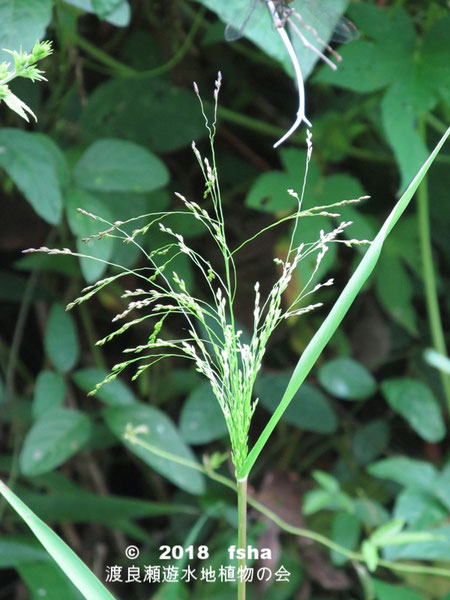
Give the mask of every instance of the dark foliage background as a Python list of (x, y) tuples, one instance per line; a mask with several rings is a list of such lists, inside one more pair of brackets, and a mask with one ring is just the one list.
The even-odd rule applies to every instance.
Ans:
[[(277, 34), (270, 29), (260, 48), (244, 38), (232, 44), (224, 42), (224, 18), (246, 8), (242, 0), (66, 0), (0, 0), (0, 48), (27, 49), (38, 39), (52, 39), (56, 52), (42, 63), (49, 83), (16, 80), (10, 88), (35, 111), (39, 123), (28, 126), (1, 104), (0, 155), (1, 216), (0, 221), (0, 472), (25, 502), (73, 547), (103, 581), (106, 565), (130, 566), (123, 553), (131, 542), (141, 548), (140, 565), (159, 564), (160, 545), (208, 544), (214, 567), (225, 563), (225, 549), (235, 542), (235, 499), (230, 491), (185, 468), (137, 458), (117, 438), (127, 421), (143, 410), (161, 448), (199, 457), (229, 450), (225, 422), (208, 387), (189, 365), (174, 359), (159, 363), (132, 385), (125, 377), (106, 386), (95, 398), (85, 395), (121, 357), (121, 349), (147, 338), (147, 328), (137, 328), (124, 339), (99, 349), (94, 342), (111, 331), (111, 319), (126, 306), (120, 292), (137, 284), (133, 275), (67, 314), (63, 309), (84, 286), (112, 272), (101, 263), (64, 256), (21, 255), (28, 247), (67, 247), (136, 269), (143, 264), (137, 252), (117, 240), (81, 241), (98, 230), (97, 223), (75, 212), (79, 207), (114, 221), (161, 210), (177, 210), (176, 192), (202, 203), (203, 182), (190, 147), (193, 139), (204, 153), (208, 150), (206, 129), (191, 83), (197, 81), (209, 115), (216, 71), (223, 72), (216, 147), (229, 239), (232, 247), (296, 207), (286, 189), (301, 189), (305, 160), (303, 127), (277, 152), (271, 146), (291, 124), (296, 110), (295, 84), (275, 57)], [(440, 563), (450, 560), (450, 461), (446, 432), (450, 402), (450, 376), (424, 360), (424, 349), (434, 347), (444, 354), (450, 315), (449, 149), (438, 157), (413, 206), (391, 235), (375, 273), (292, 404), (252, 473), (252, 494), (293, 524), (312, 529), (353, 550), (381, 523), (401, 516), (410, 530), (434, 530), (439, 541), (388, 547), (383, 557)], [(307, 82), (307, 113), (313, 124), (314, 151), (305, 197), (305, 208), (370, 194), (372, 200), (343, 209), (342, 218), (354, 222), (349, 236), (370, 239), (447, 126), (450, 112), (450, 19), (446, 1), (368, 0), (351, 4), (347, 14), (360, 30), (360, 39), (338, 49), (344, 59), (336, 72), (317, 64)], [(291, 581), (264, 588), (252, 585), (252, 598), (417, 600), (450, 598), (450, 579), (414, 573), (396, 575), (381, 568), (363, 584), (346, 558), (271, 527), (256, 511), (251, 514), (250, 541), (272, 549), (276, 562), (292, 572)], [(320, 294), (325, 307), (276, 331), (255, 391), (260, 400), (251, 435), (263, 427), (277, 403), (296, 361), (354, 268), (359, 251), (331, 249), (318, 277), (333, 276), (336, 284)], [(0, 598), (39, 598), (80, 597), (15, 515), (1, 503)], [(273, 229), (238, 256), (239, 314), (244, 328), (251, 325), (254, 281), (268, 291), (277, 273), (272, 259), (286, 249), (289, 228)], [(234, 598), (233, 585), (198, 581), (187, 584), (112, 584), (113, 594), (130, 598)], [(214, 261), (207, 239), (193, 222), (173, 217), (173, 227)], [(314, 240), (319, 230), (333, 225), (326, 216), (302, 223), (298, 239)], [(199, 284), (187, 261), (177, 260), (175, 266), (193, 290)], [(312, 267), (303, 264), (294, 285), (298, 291)], [(162, 241), (151, 235), (142, 242), (151, 250)], [(317, 471), (328, 473), (335, 479), (317, 480)], [(208, 518), (198, 531), (192, 528), (206, 514)], [(220, 472), (232, 476), (226, 460)]]

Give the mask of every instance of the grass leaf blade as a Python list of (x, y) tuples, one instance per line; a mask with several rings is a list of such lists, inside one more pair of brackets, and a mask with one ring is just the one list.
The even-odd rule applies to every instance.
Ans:
[(319, 356), (339, 326), (354, 300), (373, 270), (378, 260), (385, 240), (407, 207), (421, 182), (446, 140), (450, 134), (450, 127), (445, 133), (433, 151), (423, 165), (384, 223), (374, 240), (328, 315), (304, 351), (299, 360), (282, 398), (277, 408), (250, 452), (242, 468), (241, 472), (237, 474), (239, 478), (247, 476), (265, 444), (287, 407), (316, 362)]
[(0, 493), (27, 524), (44, 547), (72, 582), (81, 592), (87, 600), (114, 600), (114, 597), (100, 581), (78, 557), (62, 539), (58, 536), (36, 515), (0, 480)]

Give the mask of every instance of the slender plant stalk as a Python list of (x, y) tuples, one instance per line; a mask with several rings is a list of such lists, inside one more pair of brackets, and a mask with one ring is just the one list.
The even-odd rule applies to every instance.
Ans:
[[(419, 233), (425, 295), (429, 323), (432, 342), (433, 347), (442, 355), (447, 357), (447, 350), (440, 312), (439, 305), (435, 272), (433, 261), (429, 216), (429, 205), (428, 182), (426, 177), (424, 177), (418, 189), (417, 195), (418, 207), (418, 229)], [(440, 375), (446, 402), (447, 408), (450, 414), (450, 375), (440, 369)], [(424, 139), (425, 136), (425, 123), (421, 119), (420, 126), (420, 131)]]
[[(271, 520), (283, 530), (294, 535), (304, 537), (320, 544), (345, 556), (357, 565), (366, 562), (363, 554), (349, 549), (333, 541), (321, 534), (311, 530), (294, 526), (285, 521), (276, 513), (251, 496), (246, 493), (247, 503)], [(214, 471), (211, 465), (207, 462), (203, 465), (176, 455), (160, 448), (139, 437), (139, 431), (130, 425), (124, 435), (125, 439), (144, 448), (160, 457), (191, 468), (204, 474), (213, 480), (239, 493), (236, 483), (232, 480)], [(394, 562), (379, 558), (378, 565), (393, 571), (435, 575), (450, 578), (450, 569), (424, 565), (416, 563)], [(247, 481), (245, 486), (247, 490)]]
[(275, 23), (277, 31), (280, 36), (290, 58), (294, 70), (298, 91), (299, 104), (295, 121), (289, 130), (275, 143), (273, 147), (276, 148), (282, 144), (285, 140), (289, 138), (300, 125), (303, 121), (310, 129), (312, 126), (305, 114), (305, 94), (303, 77), (299, 63), (296, 54), (289, 37), (284, 28), (277, 22), (279, 21), (276, 8), (272, 0), (266, 0), (266, 1)]
[[(114, 600), (112, 595), (87, 567), (61, 539), (40, 519), (6, 486), (0, 480), (0, 493), (23, 519), (31, 529), (35, 535), (74, 584), (82, 593), (87, 600)], [(389, 561), (380, 560), (378, 565), (403, 572), (408, 572), (416, 574), (423, 573), (446, 576), (450, 576), (450, 571), (440, 568), (423, 566), (419, 564), (390, 563)], [(364, 568), (361, 564), (364, 560), (363, 555), (341, 548), (340, 552), (355, 562), (355, 568), (361, 572)], [(195, 536), (205, 521), (201, 517), (191, 531)], [(304, 535), (301, 529), (288, 526), (288, 530), (297, 535)]]
[(128, 78), (151, 78), (159, 76), (173, 69), (175, 65), (181, 61), (192, 45), (195, 36), (201, 25), (205, 11), (205, 7), (201, 7), (197, 13), (193, 23), (183, 43), (174, 55), (165, 63), (158, 67), (141, 71), (135, 69), (115, 59), (102, 49), (88, 41), (82, 36), (74, 35), (72, 42), (82, 49), (96, 60), (110, 69), (113, 74)]
[[(238, 513), (238, 548), (247, 550), (247, 487), (248, 479), (246, 477), (237, 481)], [(245, 600), (246, 596), (246, 583), (245, 579), (246, 561), (246, 557), (238, 560), (238, 566), (241, 573), (241, 578), (238, 577), (238, 600)]]

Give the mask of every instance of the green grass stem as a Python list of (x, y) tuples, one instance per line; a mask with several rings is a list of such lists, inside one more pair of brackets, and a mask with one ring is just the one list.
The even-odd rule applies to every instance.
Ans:
[[(417, 191), (418, 213), (418, 227), (422, 265), (422, 269), (426, 304), (431, 337), (433, 347), (443, 356), (447, 356), (447, 350), (439, 305), (437, 286), (433, 257), (431, 238), (429, 212), (429, 198), (427, 177), (424, 177)], [(450, 375), (440, 370), (441, 381), (447, 408), (450, 414)], [(420, 124), (421, 133), (424, 138), (425, 135), (425, 124), (423, 119)]]
[[(330, 549), (342, 554), (355, 563), (365, 563), (362, 553), (350, 550), (321, 534), (306, 528), (297, 527), (290, 524), (273, 511), (247, 493), (247, 503), (276, 524), (283, 530), (294, 535), (304, 537), (314, 541)], [(237, 492), (238, 488), (234, 481), (214, 471), (206, 460), (204, 465), (183, 458), (159, 448), (143, 440), (130, 428), (127, 432), (126, 439), (162, 457), (192, 468), (201, 472), (213, 480)], [(395, 562), (379, 559), (378, 565), (393, 571), (435, 575), (450, 578), (450, 569), (418, 564)]]
[[(238, 548), (245, 549), (245, 551), (247, 547), (247, 477), (237, 481), (238, 513)], [(246, 596), (246, 583), (245, 579), (246, 559), (245, 556), (243, 559), (239, 559), (238, 566), (241, 571), (241, 578), (238, 577), (238, 600), (245, 600)]]

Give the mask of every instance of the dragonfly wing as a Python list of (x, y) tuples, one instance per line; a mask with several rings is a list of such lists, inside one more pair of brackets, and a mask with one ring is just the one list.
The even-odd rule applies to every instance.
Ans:
[(331, 41), (338, 43), (347, 43), (357, 39), (360, 37), (358, 29), (356, 27), (350, 20), (343, 16), (338, 19), (333, 32), (331, 36)]
[(325, 43), (332, 41), (339, 43), (346, 43), (359, 38), (359, 33), (353, 23), (343, 16), (339, 10), (342, 6), (342, 13), (345, 8), (346, 3), (338, 0), (333, 0), (332, 5), (324, 0), (295, 0), (288, 6), (292, 6), (301, 17), (307, 30), (309, 30), (313, 37)]
[(240, 39), (244, 35), (244, 31), (248, 23), (253, 16), (259, 4), (261, 4), (263, 0), (251, 0), (248, 8), (244, 15), (240, 15), (235, 19), (228, 23), (225, 29), (225, 39), (230, 42)]

